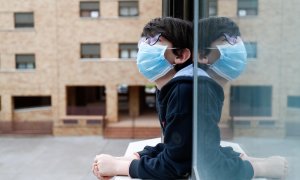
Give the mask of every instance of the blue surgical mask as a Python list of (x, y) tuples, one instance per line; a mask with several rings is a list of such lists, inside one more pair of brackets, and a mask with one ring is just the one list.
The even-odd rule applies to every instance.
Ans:
[(224, 78), (228, 80), (233, 80), (237, 78), (244, 70), (246, 66), (247, 62), (247, 53), (243, 42), (242, 41), (234, 45), (228, 45), (230, 44), (222, 45), (217, 45), (217, 48), (220, 52), (220, 57), (216, 62), (211, 65), (210, 66), (210, 70), (211, 69), (219, 75)]
[(149, 80), (153, 82), (154, 81), (168, 73), (172, 68), (173, 70), (173, 65), (169, 63), (169, 62), (164, 56), (167, 46), (165, 46), (157, 44), (150, 46), (150, 45), (146, 43), (142, 43), (140, 44), (139, 45), (139, 49), (137, 55), (137, 65), (140, 73), (146, 77)]

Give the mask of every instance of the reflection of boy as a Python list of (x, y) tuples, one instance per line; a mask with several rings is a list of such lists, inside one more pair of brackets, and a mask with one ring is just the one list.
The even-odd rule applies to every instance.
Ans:
[[(233, 21), (228, 18), (222, 17), (211, 17), (209, 18), (200, 20), (199, 25), (199, 60), (200, 66), (207, 74), (211, 78), (205, 79), (199, 76), (199, 93), (198, 98), (199, 105), (198, 113), (199, 117), (198, 121), (199, 130), (197, 133), (199, 144), (198, 161), (200, 165), (200, 175), (204, 179), (250, 179), (254, 176), (255, 177), (284, 178), (287, 173), (287, 163), (284, 157), (274, 156), (267, 158), (255, 158), (240, 154), (235, 152), (229, 147), (224, 148), (220, 147), (220, 132), (218, 126), (221, 114), (222, 105), (224, 98), (224, 93), (221, 86), (232, 80), (236, 79), (245, 69), (247, 62), (247, 55), (246, 50), (240, 36), (239, 28)], [(212, 78), (214, 82), (210, 82)]]
[[(128, 175), (135, 177), (149, 179), (170, 179), (187, 178), (190, 174), (191, 170), (193, 107), (193, 71), (191, 55), (192, 45), (192, 28), (190, 23), (179, 19), (171, 18), (158, 18), (149, 22), (144, 28), (140, 42), (137, 60), (138, 69), (149, 81), (154, 81), (157, 87), (157, 109), (164, 137), (164, 143), (160, 143), (154, 147), (145, 147), (143, 151), (137, 153), (131, 157), (115, 157), (108, 155), (98, 155), (92, 172), (99, 178), (117, 175)], [(199, 152), (201, 176), (205, 179), (251, 179), (253, 175), (264, 176), (268, 174), (257, 174), (259, 168), (255, 168), (254, 158), (244, 156), (241, 158), (239, 153), (234, 152), (230, 147), (220, 148), (220, 135), (218, 125), (220, 118), (224, 94), (221, 85), (239, 76), (246, 66), (246, 52), (243, 43), (239, 37), (238, 27), (229, 18), (215, 18), (200, 21), (200, 30), (211, 32), (210, 36), (204, 36), (210, 40), (205, 40), (201, 32), (200, 39), (208, 43), (204, 47), (200, 47), (200, 56), (199, 60), (203, 69), (198, 68), (199, 84), (199, 123), (198, 138), (200, 146)], [(282, 176), (284, 172), (284, 160), (274, 156), (276, 162), (282, 162), (277, 167), (283, 172), (277, 176)]]

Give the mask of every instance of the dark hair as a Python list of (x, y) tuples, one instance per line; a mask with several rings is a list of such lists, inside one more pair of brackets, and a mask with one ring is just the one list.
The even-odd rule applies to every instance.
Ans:
[[(180, 48), (178, 49), (174, 49), (173, 52), (176, 55), (180, 55), (181, 51), (181, 49), (187, 48), (188, 49), (192, 52), (193, 48), (193, 29), (192, 24), (191, 22), (176, 18), (168, 17), (165, 17), (161, 18), (157, 18), (153, 19), (148, 23), (145, 26), (141, 35), (147, 37), (151, 36), (152, 37), (160, 33), (165, 38), (173, 44), (173, 47)], [(175, 70), (178, 71), (183, 68), (193, 63), (192, 58), (191, 56), (185, 63), (178, 65), (175, 66)]]
[(199, 45), (199, 49), (200, 53), (204, 53), (204, 55), (207, 55), (210, 51), (206, 49), (205, 48), (209, 47), (213, 41), (214, 41), (221, 37), (225, 33), (226, 33), (230, 36), (241, 36), (238, 25), (230, 19), (226, 17), (210, 17), (208, 18), (200, 19), (199, 22), (199, 40), (198, 38)]

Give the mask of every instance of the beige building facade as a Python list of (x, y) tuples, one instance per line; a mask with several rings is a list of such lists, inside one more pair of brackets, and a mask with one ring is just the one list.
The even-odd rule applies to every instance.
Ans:
[[(136, 45), (143, 27), (150, 19), (161, 16), (161, 0), (144, 0), (134, 1), (110, 0), (90, 1), (80, 0), (54, 1), (50, 0), (42, 1), (37, 0), (21, 1), (15, 0), (11, 1), (1, 0), (0, 17), (0, 38), (1, 42), (0, 51), (0, 95), (1, 99), (0, 120), (1, 133), (18, 132), (52, 133), (56, 135), (78, 135), (101, 134), (104, 117), (108, 122), (115, 122), (119, 120), (119, 112), (120, 86), (126, 84), (127, 113), (136, 116), (140, 115), (140, 107), (139, 93), (149, 82), (139, 74), (135, 64)], [(119, 48), (123, 45), (129, 47), (128, 51)]]
[[(143, 27), (151, 18), (162, 16), (162, 0), (140, 0), (136, 1), (114, 0), (100, 0), (96, 1), (76, 0), (55, 1), (51, 0), (29, 0), (25, 1), (11, 0), (0, 0), (0, 98), (1, 102), (0, 111), (0, 133), (23, 132), (50, 133), (56, 135), (79, 135), (102, 134), (104, 125), (108, 122), (120, 122), (124, 116), (133, 119), (154, 114), (153, 93), (148, 81), (139, 74), (135, 64), (136, 45)], [(300, 89), (298, 77), (300, 77), (300, 64), (297, 58), (299, 53), (299, 37), (296, 30), (300, 28), (300, 22), (294, 18), (299, 16), (297, 9), (300, 5), (299, 1), (294, 0), (288, 3), (283, 0), (264, 1), (260, 0), (254, 0), (247, 4), (244, 0), (211, 0), (210, 9), (212, 15), (231, 17), (240, 27), (243, 38), (247, 45), (249, 60), (247, 70), (239, 79), (224, 87), (226, 97), (223, 110), (221, 127), (233, 131), (235, 136), (247, 135), (254, 136), (272, 136), (283, 137), (287, 135), (299, 135), (300, 129)], [(33, 25), (27, 22), (33, 21)]]

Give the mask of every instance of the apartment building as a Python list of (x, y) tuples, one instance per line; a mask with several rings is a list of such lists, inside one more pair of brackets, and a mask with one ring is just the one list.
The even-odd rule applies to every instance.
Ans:
[(233, 127), (234, 136), (248, 135), (246, 136), (258, 136), (281, 137), (288, 135), (299, 135), (300, 125), (300, 87), (298, 78), (300, 75), (300, 63), (297, 57), (299, 56), (299, 35), (297, 35), (297, 30), (300, 26), (300, 22), (295, 19), (300, 15), (297, 9), (300, 5), (300, 1), (292, 1), (274, 0), (270, 1), (258, 0), (212, 0), (210, 6), (210, 15), (225, 16), (233, 18), (238, 24), (241, 30), (242, 36), (245, 43), (248, 54), (248, 64), (246, 72), (237, 80), (233, 82), (225, 88), (225, 94), (227, 98), (224, 103), (224, 107), (222, 117), (223, 125)]
[[(0, 112), (0, 133), (42, 133), (58, 135), (81, 135), (102, 134), (103, 125), (112, 122), (119, 122), (122, 118), (129, 119), (133, 117), (154, 116), (154, 100), (153, 85), (140, 75), (136, 67), (137, 42), (143, 27), (150, 19), (161, 16), (161, 0), (155, 0), (100, 0), (96, 1), (76, 0), (43, 0), (13, 1), (1, 0), (0, 15), (0, 97), (1, 101)], [(154, 126), (159, 129), (155, 120)]]
[[(106, 133), (109, 137), (142, 137), (145, 133), (160, 134), (154, 111), (154, 100), (153, 86), (139, 74), (136, 68), (135, 61), (137, 50), (137, 42), (144, 24), (151, 19), (162, 15), (162, 1), (158, 0), (100, 0), (96, 1), (76, 0), (55, 1), (51, 0), (40, 1), (36, 0), (19, 1), (15, 0), (0, 0), (0, 41), (0, 133), (33, 133), (48, 133), (56, 135), (80, 135), (103, 134), (108, 127), (115, 127)], [(248, 53), (249, 62), (246, 71), (239, 79), (224, 87), (226, 96), (223, 110), (221, 127), (233, 132), (235, 136), (272, 136), (283, 137), (287, 135), (299, 135), (300, 129), (300, 88), (299, 84), (300, 64), (297, 58), (299, 49), (299, 40), (297, 30), (300, 26), (300, 22), (295, 19), (300, 2), (293, 0), (288, 3), (282, 0), (265, 1), (261, 0), (209, 0), (209, 16), (226, 16), (231, 18), (239, 24)], [(139, 127), (140, 129), (128, 129), (123, 127)]]

